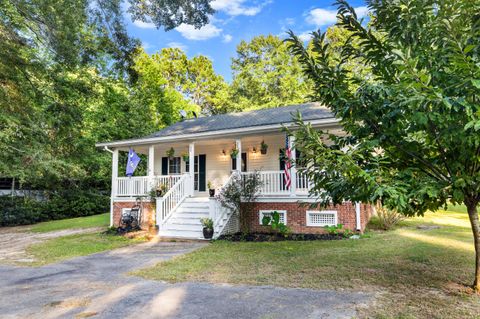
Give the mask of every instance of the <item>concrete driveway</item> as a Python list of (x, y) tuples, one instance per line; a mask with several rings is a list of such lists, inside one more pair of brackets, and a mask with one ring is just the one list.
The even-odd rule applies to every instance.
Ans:
[(137, 245), (74, 259), (60, 263), (37, 268), (0, 266), (0, 318), (7, 318), (162, 318), (183, 318), (187, 319), (210, 318), (350, 318), (355, 316), (357, 307), (365, 307), (373, 298), (371, 294), (361, 293), (310, 290), (306, 289), (287, 289), (265, 286), (238, 286), (188, 282), (175, 284), (146, 280), (126, 274), (130, 271), (157, 263), (202, 247), (204, 243), (161, 243)]

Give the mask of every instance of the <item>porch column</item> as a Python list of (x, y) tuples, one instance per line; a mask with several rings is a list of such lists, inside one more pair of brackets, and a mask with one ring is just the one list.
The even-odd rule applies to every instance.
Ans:
[(291, 179), (291, 184), (290, 188), (291, 196), (296, 196), (297, 179), (296, 160), (296, 152), (294, 148), (295, 138), (294, 136), (289, 136), (289, 147), (291, 151), (291, 159), (292, 163), (290, 171)]
[(155, 186), (154, 183), (154, 147), (152, 144), (150, 147), (149, 145), (148, 156), (148, 163), (147, 170), (149, 190), (148, 191)]
[(110, 226), (113, 226), (113, 215), (114, 203), (113, 198), (116, 197), (117, 193), (117, 185), (118, 169), (118, 165), (119, 153), (118, 149), (114, 149), (112, 153), (112, 176), (111, 180), (112, 180), (111, 193), (111, 197), (110, 218)]
[(241, 141), (242, 140), (238, 139), (236, 141), (236, 149), (238, 150), (238, 154), (236, 158), (236, 167), (238, 172), (241, 172), (242, 156)]
[(195, 155), (194, 148), (194, 144), (193, 142), (189, 144), (189, 166), (190, 186), (190, 196), (193, 196), (194, 194), (194, 153)]

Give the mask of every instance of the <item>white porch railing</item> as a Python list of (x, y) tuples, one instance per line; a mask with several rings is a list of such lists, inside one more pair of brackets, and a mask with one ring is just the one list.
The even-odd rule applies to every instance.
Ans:
[[(262, 185), (260, 189), (260, 196), (285, 195), (291, 195), (292, 193), (291, 189), (287, 189), (285, 186), (285, 171), (256, 171), (259, 175)], [(310, 184), (306, 175), (297, 172), (296, 177), (296, 190), (295, 194), (307, 194), (310, 188)], [(242, 172), (242, 176), (246, 176), (256, 173), (254, 172)]]
[(183, 174), (180, 178), (170, 189), (164, 196), (156, 199), (156, 223), (159, 227), (159, 229), (162, 229), (164, 225), (173, 212), (177, 207), (190, 193), (190, 176), (187, 174)]
[(138, 177), (118, 177), (116, 180), (117, 185), (116, 192), (116, 196), (142, 196), (147, 195), (150, 189), (149, 186), (149, 178), (146, 176), (142, 176)]
[(117, 177), (116, 181), (117, 185), (116, 190), (116, 197), (122, 197), (147, 196), (151, 189), (159, 185), (163, 184), (167, 186), (167, 189), (169, 189), (176, 183), (181, 179), (182, 175), (166, 175), (164, 176), (157, 176), (151, 177), (147, 176), (131, 177)]
[[(221, 234), (233, 233), (238, 232), (240, 227), (239, 222), (239, 216), (235, 214), (231, 209), (225, 207), (215, 198), (210, 198), (210, 217), (214, 223), (214, 239), (218, 238)], [(226, 182), (219, 191), (222, 192), (224, 188), (228, 186), (232, 181), (234, 177), (239, 172), (233, 172), (229, 177)]]

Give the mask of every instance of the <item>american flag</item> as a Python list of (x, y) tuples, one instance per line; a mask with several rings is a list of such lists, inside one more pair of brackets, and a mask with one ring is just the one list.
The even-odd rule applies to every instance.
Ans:
[(291, 178), (290, 174), (291, 162), (290, 163), (291, 155), (291, 151), (289, 143), (289, 138), (287, 134), (285, 139), (286, 143), (285, 148), (285, 154), (284, 158), (285, 162), (284, 168), (285, 176), (284, 183), (285, 181), (285, 188), (288, 190), (290, 188), (291, 184)]

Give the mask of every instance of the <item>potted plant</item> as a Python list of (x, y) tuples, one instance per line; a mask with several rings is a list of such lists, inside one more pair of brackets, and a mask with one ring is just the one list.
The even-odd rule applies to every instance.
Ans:
[(171, 159), (174, 157), (175, 151), (172, 146), (170, 149), (166, 151), (166, 154), (170, 160)]
[(168, 190), (168, 186), (165, 184), (159, 184), (156, 188), (155, 190), (157, 198), (158, 197), (162, 197)]
[(183, 153), (182, 156), (183, 161), (186, 162), (189, 160), (189, 154), (187, 153)]
[(211, 181), (208, 181), (207, 186), (209, 190), (209, 195), (210, 197), (214, 197), (215, 195), (215, 187), (214, 189), (213, 185)]
[(261, 145), (261, 149), (260, 147), (261, 153), (262, 155), (266, 155), (267, 154), (268, 146), (262, 139)]
[(232, 149), (230, 153), (231, 158), (234, 159), (238, 156), (239, 151), (236, 147)]
[(213, 220), (209, 218), (201, 218), (200, 220), (203, 227), (203, 234), (205, 239), (211, 239), (213, 236), (214, 231), (213, 226)]

